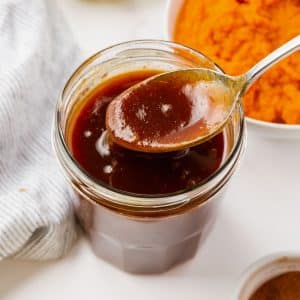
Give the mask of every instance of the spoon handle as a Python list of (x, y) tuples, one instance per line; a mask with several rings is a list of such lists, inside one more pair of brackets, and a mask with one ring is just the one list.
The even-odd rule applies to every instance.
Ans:
[(248, 71), (244, 76), (246, 82), (244, 88), (246, 90), (266, 71), (276, 63), (293, 53), (300, 49), (300, 35), (298, 35), (298, 36), (292, 39), (274, 51), (259, 62)]

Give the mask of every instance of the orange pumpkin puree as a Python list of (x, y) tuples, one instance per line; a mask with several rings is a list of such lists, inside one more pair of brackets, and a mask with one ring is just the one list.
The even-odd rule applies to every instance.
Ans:
[[(257, 62), (273, 50), (290, 39), (300, 34), (300, 0), (185, 0), (177, 19), (174, 34), (175, 41), (185, 44), (200, 51), (212, 59), (226, 72), (233, 75), (241, 74), (246, 71)], [(261, 120), (279, 123), (294, 124), (300, 124), (300, 53), (297, 52), (273, 67), (254, 84), (244, 97), (244, 109), (247, 116)]]

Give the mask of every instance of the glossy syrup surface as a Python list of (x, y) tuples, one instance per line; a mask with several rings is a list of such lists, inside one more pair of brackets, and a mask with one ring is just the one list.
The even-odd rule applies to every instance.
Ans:
[(217, 170), (222, 162), (224, 147), (223, 133), (200, 145), (177, 153), (142, 153), (125, 149), (111, 142), (107, 135), (105, 123), (107, 106), (114, 98), (129, 87), (159, 72), (152, 70), (145, 70), (122, 74), (110, 79), (99, 86), (74, 108), (69, 119), (66, 134), (68, 145), (74, 158), (90, 177), (98, 182), (126, 192), (149, 195), (172, 193), (192, 187), (204, 180)]
[(114, 99), (108, 107), (106, 114), (106, 126), (112, 140), (119, 145), (130, 150), (151, 153), (158, 153), (182, 150), (204, 142), (220, 132), (230, 113), (235, 97), (235, 89), (219, 78), (220, 75), (205, 69), (190, 69), (186, 70), (177, 70), (173, 72), (168, 72), (152, 77), (129, 89)]

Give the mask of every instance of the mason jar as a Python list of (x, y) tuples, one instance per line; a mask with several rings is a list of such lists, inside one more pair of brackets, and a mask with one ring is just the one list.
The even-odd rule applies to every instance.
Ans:
[(163, 272), (174, 266), (190, 259), (194, 256), (200, 244), (204, 241), (211, 229), (216, 218), (219, 204), (222, 199), (228, 183), (236, 168), (243, 152), (245, 141), (245, 130), (244, 117), (241, 105), (237, 104), (231, 117), (223, 131), (225, 146), (221, 165), (213, 174), (199, 184), (180, 192), (160, 195), (150, 195), (134, 194), (113, 188), (106, 184), (98, 182), (91, 178), (87, 172), (81, 168), (72, 155), (66, 140), (66, 130), (70, 114), (75, 105), (84, 100), (87, 95), (103, 82), (117, 75), (134, 71), (149, 69), (163, 72), (181, 69), (203, 67), (213, 69), (222, 72), (222, 70), (209, 59), (199, 52), (175, 43), (163, 41), (149, 40), (122, 43), (108, 48), (97, 53), (85, 61), (74, 73), (66, 84), (57, 105), (54, 128), (54, 145), (59, 162), (74, 191), (74, 204), (79, 221), (89, 237), (93, 250), (99, 257), (128, 272), (139, 273), (156, 273)]

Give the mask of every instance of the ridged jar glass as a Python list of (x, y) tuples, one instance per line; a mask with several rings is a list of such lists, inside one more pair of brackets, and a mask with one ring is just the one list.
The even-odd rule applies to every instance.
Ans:
[(82, 64), (69, 79), (58, 101), (54, 129), (54, 145), (58, 159), (69, 181), (75, 192), (74, 200), (76, 212), (81, 224), (89, 237), (96, 254), (111, 263), (128, 272), (139, 273), (157, 273), (166, 271), (173, 266), (192, 258), (195, 254), (199, 245), (207, 236), (216, 218), (218, 206), (222, 198), (228, 182), (234, 172), (243, 152), (245, 137), (244, 115), (240, 104), (237, 105), (223, 133), (225, 142), (225, 147), (222, 163), (218, 170), (204, 181), (192, 188), (172, 194), (156, 195), (152, 196), (128, 193), (94, 181), (80, 166), (73, 157), (67, 144), (65, 136), (68, 119), (74, 105), (84, 100), (86, 95), (103, 82), (114, 76), (131, 71), (135, 71), (148, 69), (153, 70), (169, 71), (178, 69), (202, 67), (209, 68), (222, 72), (214, 63), (199, 52), (175, 43), (152, 40), (128, 42), (113, 46), (97, 53)]

